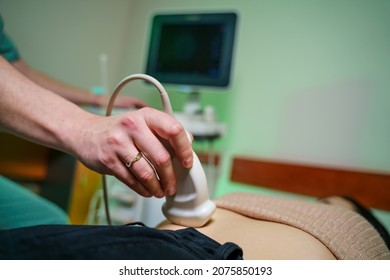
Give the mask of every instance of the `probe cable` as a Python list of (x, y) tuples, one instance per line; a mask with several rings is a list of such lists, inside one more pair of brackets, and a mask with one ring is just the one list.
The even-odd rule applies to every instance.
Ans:
[[(133, 74), (125, 78), (118, 84), (116, 88), (112, 94), (108, 104), (106, 112), (106, 117), (111, 115), (115, 100), (119, 93), (126, 84), (132, 81), (137, 80), (143, 80), (148, 82), (154, 85), (160, 94), (162, 102), (164, 112), (172, 116), (173, 116), (173, 113), (169, 97), (165, 89), (159, 81), (152, 77), (148, 75), (144, 74)], [(110, 215), (109, 204), (107, 183), (107, 179), (105, 174), (103, 174), (103, 196), (105, 208), (105, 212), (108, 225), (112, 225)], [(148, 159), (147, 161), (151, 166), (154, 170), (154, 167)]]

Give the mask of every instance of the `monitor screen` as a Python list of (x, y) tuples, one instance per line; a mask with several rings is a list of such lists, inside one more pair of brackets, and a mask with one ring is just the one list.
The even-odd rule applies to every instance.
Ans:
[(162, 83), (189, 86), (200, 86), (225, 87), (229, 86), (233, 51), (236, 21), (237, 15), (234, 13), (209, 13), (207, 14), (175, 14), (155, 15), (153, 19), (146, 70), (146, 74), (150, 75), (157, 79)]

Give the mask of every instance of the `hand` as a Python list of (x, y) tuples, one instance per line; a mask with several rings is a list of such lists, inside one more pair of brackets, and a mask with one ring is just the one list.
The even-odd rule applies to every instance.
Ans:
[[(168, 140), (176, 156), (185, 168), (192, 167), (193, 155), (191, 143), (183, 126), (173, 117), (165, 113), (151, 108), (146, 107), (136, 111), (108, 117), (95, 116), (98, 120), (93, 119), (87, 124), (83, 125), (84, 129), (80, 136), (83, 140), (78, 142), (85, 143), (76, 148), (77, 153), (80, 159), (85, 165), (94, 170), (106, 174), (113, 175), (141, 195), (146, 197), (155, 196), (160, 198), (166, 195), (173, 195), (176, 191), (176, 180), (170, 155), (166, 148), (160, 142), (157, 137)], [(126, 163), (132, 162), (140, 152), (144, 155), (127, 168)], [(154, 165), (155, 170), (150, 166), (149, 161)]]
[[(170, 154), (158, 139), (166, 139), (170, 145), (178, 160), (187, 168), (192, 165), (193, 153), (187, 134), (182, 125), (170, 115), (147, 107), (120, 115), (105, 117), (88, 112), (68, 100), (28, 79), (0, 55), (0, 111), (1, 115), (0, 128), (40, 144), (63, 151), (75, 156), (85, 165), (93, 170), (101, 173), (113, 175), (140, 194), (146, 196), (153, 196), (161, 197), (174, 194), (176, 190), (176, 180)], [(131, 167), (127, 167), (126, 163), (131, 163), (140, 151), (145, 156), (133, 163)], [(154, 166), (154, 170), (148, 161)]]
[[(128, 108), (142, 108), (148, 106), (145, 102), (140, 99), (134, 97), (122, 95), (121, 96), (117, 96), (114, 105), (114, 107), (127, 109)], [(106, 108), (108, 104), (109, 100), (108, 96), (103, 95), (99, 97), (97, 103), (98, 106)]]

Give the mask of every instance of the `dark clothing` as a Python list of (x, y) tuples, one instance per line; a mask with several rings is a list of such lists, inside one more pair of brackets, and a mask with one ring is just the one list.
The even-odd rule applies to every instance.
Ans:
[(242, 249), (233, 243), (220, 244), (192, 228), (188, 228), (176, 231), (155, 229), (140, 225), (113, 226), (44, 225), (0, 231), (0, 259), (36, 259), (43, 260), (54, 259), (58, 260), (73, 259), (95, 260), (100, 259), (127, 259), (148, 260), (163, 259), (173, 260), (226, 259), (242, 259)]

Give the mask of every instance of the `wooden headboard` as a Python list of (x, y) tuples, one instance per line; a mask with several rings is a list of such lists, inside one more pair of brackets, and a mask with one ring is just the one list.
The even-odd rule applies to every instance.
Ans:
[(390, 211), (390, 173), (377, 173), (358, 170), (347, 170), (329, 167), (319, 166), (314, 166), (284, 162), (273, 161), (244, 157), (234, 157), (232, 166), (231, 177), (231, 181), (283, 191), (317, 197), (322, 197), (332, 195), (348, 195), (356, 199), (368, 207)]

